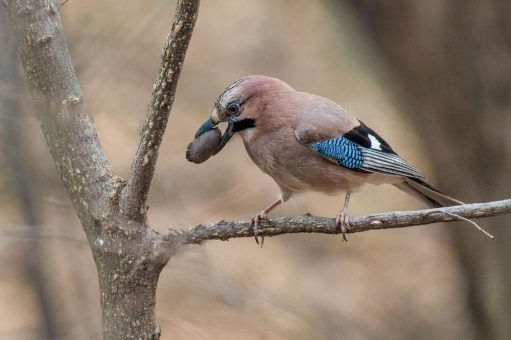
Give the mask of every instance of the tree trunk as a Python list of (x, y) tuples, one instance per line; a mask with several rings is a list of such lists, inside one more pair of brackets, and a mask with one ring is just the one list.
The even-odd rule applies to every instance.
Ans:
[(115, 225), (105, 225), (110, 230), (108, 234), (100, 236), (94, 241), (93, 252), (99, 276), (103, 324), (103, 332), (105, 339), (159, 339), (160, 329), (155, 320), (155, 308), (156, 288), (160, 273), (170, 257), (164, 251), (159, 253), (158, 249), (166, 249), (161, 244), (161, 236), (148, 229), (145, 235), (137, 235), (140, 231), (132, 230), (126, 230), (125, 225), (119, 227)]
[[(103, 334), (106, 339), (158, 339), (160, 333), (155, 321), (155, 293), (159, 274), (177, 245), (148, 227), (145, 219), (135, 221), (125, 216), (121, 208), (121, 194), (126, 182), (114, 174), (102, 150), (91, 114), (87, 111), (65, 40), (58, 11), (58, 4), (50, 0), (18, 1), (3, 1), (6, 6), (16, 38), (19, 52), (37, 113), (52, 156), (89, 241), (99, 274), (103, 315)], [(180, 46), (187, 45), (189, 38), (180, 42)], [(188, 21), (195, 22), (195, 12)], [(181, 1), (179, 5), (188, 5), (188, 1)], [(174, 61), (181, 67), (182, 59)], [(192, 1), (195, 6), (199, 3)]]

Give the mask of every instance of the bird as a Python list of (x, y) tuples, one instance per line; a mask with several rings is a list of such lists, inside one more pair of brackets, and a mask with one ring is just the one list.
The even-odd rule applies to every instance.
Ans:
[(346, 232), (350, 227), (348, 209), (351, 194), (357, 192), (366, 184), (391, 184), (431, 207), (439, 207), (463, 204), (462, 202), (443, 193), (428, 184), (421, 173), (397, 154), (381, 136), (333, 101), (318, 95), (298, 91), (280, 79), (261, 75), (250, 75), (237, 80), (220, 93), (210, 117), (197, 130), (195, 137), (215, 128), (221, 123), (228, 123), (214, 154), (218, 154), (234, 134), (239, 134), (250, 158), (262, 171), (272, 177), (280, 189), (278, 198), (251, 218), (251, 228), (258, 244), (258, 232), (262, 220), (266, 220), (271, 211), (297, 194), (313, 191), (332, 195), (345, 193), (344, 203), (336, 216), (336, 225), (341, 228), (342, 240), (347, 241)]

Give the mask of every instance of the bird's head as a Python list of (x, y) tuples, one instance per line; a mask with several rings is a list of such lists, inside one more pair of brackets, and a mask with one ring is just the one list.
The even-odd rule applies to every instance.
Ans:
[(221, 123), (225, 121), (228, 125), (215, 154), (222, 149), (235, 133), (249, 129), (255, 128), (264, 116), (268, 102), (272, 98), (276, 97), (284, 89), (292, 89), (287, 84), (275, 78), (263, 76), (255, 75), (244, 77), (230, 84), (219, 96), (214, 106), (214, 110), (208, 120), (202, 124), (196, 133), (195, 138), (214, 128)]

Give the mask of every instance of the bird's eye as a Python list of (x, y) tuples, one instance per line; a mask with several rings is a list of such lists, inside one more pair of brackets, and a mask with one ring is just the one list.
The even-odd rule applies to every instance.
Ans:
[(240, 109), (240, 105), (237, 103), (232, 103), (227, 106), (227, 110), (230, 115), (234, 115), (238, 114)]

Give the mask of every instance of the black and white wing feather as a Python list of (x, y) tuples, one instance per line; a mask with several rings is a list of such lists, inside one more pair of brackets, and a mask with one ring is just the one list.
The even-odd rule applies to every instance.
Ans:
[(364, 124), (360, 122), (360, 125), (340, 136), (309, 144), (309, 147), (318, 152), (323, 156), (337, 163), (342, 166), (352, 170), (364, 172), (378, 173), (422, 179), (423, 175), (395, 153), (389, 145), (375, 132)]

